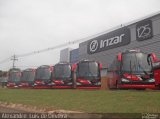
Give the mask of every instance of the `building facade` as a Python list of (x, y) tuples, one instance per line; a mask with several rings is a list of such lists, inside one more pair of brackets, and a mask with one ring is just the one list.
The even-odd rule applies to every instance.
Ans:
[(70, 62), (70, 54), (71, 48), (66, 48), (60, 51), (60, 62)]
[(79, 48), (75, 49), (70, 51), (70, 63), (73, 64), (79, 61)]
[(87, 59), (94, 60), (98, 61), (102, 63), (104, 68), (111, 64), (115, 57), (119, 52), (122, 52), (128, 49), (139, 49), (143, 52), (147, 53), (151, 53), (154, 52), (160, 59), (160, 14), (157, 14), (141, 20), (140, 20), (126, 26), (124, 26), (115, 30), (108, 32), (105, 33), (97, 36), (79, 44), (79, 60), (83, 59)]

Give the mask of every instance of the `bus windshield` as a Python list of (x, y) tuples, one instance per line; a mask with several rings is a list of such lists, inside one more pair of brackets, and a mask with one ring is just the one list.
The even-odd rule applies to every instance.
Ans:
[(78, 77), (87, 78), (91, 79), (98, 78), (99, 74), (98, 65), (98, 63), (94, 62), (82, 62), (78, 64), (77, 75)]
[(19, 82), (20, 81), (21, 73), (19, 72), (10, 72), (9, 75), (9, 81), (12, 82)]
[(138, 53), (132, 52), (134, 53), (126, 53), (122, 55), (122, 71), (125, 72), (137, 74), (138, 73), (144, 73), (148, 72), (147, 73), (151, 72), (152, 67), (150, 67), (152, 66), (148, 64), (147, 59), (147, 54), (142, 53)]
[(24, 81), (34, 81), (35, 73), (31, 71), (25, 71), (22, 73), (22, 77), (21, 80)]
[(55, 65), (53, 73), (53, 77), (56, 79), (61, 79), (70, 78), (71, 76), (71, 66), (68, 64), (58, 64), (60, 65)]
[(50, 68), (48, 67), (41, 67), (36, 70), (36, 75), (35, 80), (49, 80), (51, 75)]

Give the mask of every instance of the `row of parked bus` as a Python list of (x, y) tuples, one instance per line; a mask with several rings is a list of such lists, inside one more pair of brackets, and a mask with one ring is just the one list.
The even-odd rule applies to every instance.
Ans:
[(39, 89), (48, 88), (100, 88), (101, 85), (100, 84), (101, 79), (100, 74), (101, 67), (102, 67), (100, 63), (93, 61), (84, 60), (72, 66), (68, 63), (59, 63), (53, 66), (44, 65), (39, 67), (36, 69), (27, 69), (21, 72), (21, 70), (19, 69), (11, 69), (9, 72), (9, 76), (8, 80), (7, 87), (12, 88), (41, 88)]
[[(83, 60), (71, 65), (68, 63), (59, 63), (53, 66), (44, 65), (39, 67), (36, 69), (27, 69), (22, 71), (19, 69), (10, 69), (7, 87), (12, 88), (37, 88), (42, 89), (47, 88), (51, 89), (52, 88), (84, 88), (99, 89), (101, 86), (101, 76), (102, 64), (96, 61), (84, 60)], [(139, 50), (128, 50), (126, 51), (118, 54), (112, 64), (108, 67), (107, 74), (108, 83), (109, 88), (123, 88), (130, 89), (128, 88), (139, 89), (144, 89), (148, 88), (153, 89), (159, 89), (160, 87), (160, 62), (154, 53), (150, 54), (148, 54), (144, 53)]]

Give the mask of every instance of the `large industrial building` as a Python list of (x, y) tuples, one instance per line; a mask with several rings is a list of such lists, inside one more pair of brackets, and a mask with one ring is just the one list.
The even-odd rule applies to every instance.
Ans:
[[(144, 52), (146, 53), (150, 53), (154, 52), (160, 59), (160, 13), (153, 15), (150, 16), (126, 25), (122, 25), (122, 26), (116, 29), (97, 35), (96, 36), (91, 38), (86, 41), (79, 44), (79, 48), (76, 52), (76, 53), (72, 52), (72, 55), (76, 55), (75, 59), (76, 58), (78, 57), (79, 60), (86, 59), (94, 60), (98, 61), (102, 63), (104, 68), (108, 66), (113, 60), (118, 53), (128, 49), (139, 49)], [(70, 56), (73, 64), (74, 62), (72, 61), (76, 61), (78, 60), (74, 60), (74, 56)], [(77, 52), (78, 50), (78, 56), (77, 56)]]

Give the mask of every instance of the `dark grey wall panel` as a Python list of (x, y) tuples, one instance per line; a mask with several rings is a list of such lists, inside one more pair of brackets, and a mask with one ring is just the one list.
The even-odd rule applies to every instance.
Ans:
[(70, 62), (71, 64), (75, 63), (79, 61), (79, 48), (75, 49), (70, 51)]

